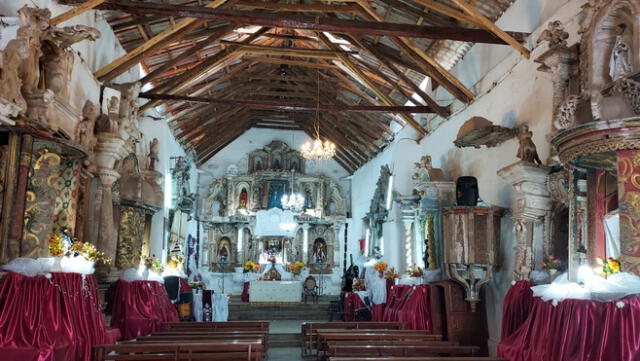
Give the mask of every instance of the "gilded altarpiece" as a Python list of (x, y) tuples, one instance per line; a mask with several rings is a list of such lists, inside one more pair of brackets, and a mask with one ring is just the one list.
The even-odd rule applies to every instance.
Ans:
[(120, 205), (120, 219), (117, 251), (116, 256), (116, 266), (121, 269), (133, 268), (137, 268), (140, 262), (144, 240), (146, 224), (146, 213), (143, 209), (131, 206)]
[(640, 150), (625, 150), (617, 152), (618, 174), (618, 196), (620, 208), (620, 249), (623, 263), (622, 265), (623, 269), (636, 274), (640, 274)]

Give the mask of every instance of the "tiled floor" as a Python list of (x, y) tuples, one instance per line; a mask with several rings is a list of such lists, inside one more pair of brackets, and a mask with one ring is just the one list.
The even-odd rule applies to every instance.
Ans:
[(268, 361), (298, 361), (302, 360), (301, 356), (301, 352), (300, 348), (295, 347), (293, 348), (270, 348), (268, 351)]

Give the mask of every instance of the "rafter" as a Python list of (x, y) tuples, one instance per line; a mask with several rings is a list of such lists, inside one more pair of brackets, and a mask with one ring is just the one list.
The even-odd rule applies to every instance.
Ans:
[(87, 0), (87, 1), (77, 6), (72, 9), (53, 18), (50, 21), (51, 26), (55, 26), (70, 19), (79, 15), (100, 5), (107, 0)]
[[(259, 13), (250, 11), (230, 10), (196, 7), (186, 7), (174, 5), (111, 0), (102, 5), (103, 8), (131, 13), (152, 13), (168, 15), (179, 17), (187, 17), (275, 27), (344, 33), (355, 33), (386, 36), (393, 36), (415, 38), (442, 39), (465, 41), (478, 43), (505, 44), (503, 40), (484, 30), (453, 27), (422, 26), (407, 24), (337, 19), (294, 14), (284, 17), (276, 13)], [(529, 34), (523, 33), (511, 32), (510, 36), (523, 41)], [(362, 1), (357, 2), (362, 6)]]
[(185, 101), (193, 103), (200, 103), (244, 107), (250, 109), (265, 109), (285, 111), (313, 111), (317, 110), (332, 112), (374, 112), (397, 113), (433, 113), (433, 109), (429, 106), (400, 106), (396, 105), (384, 106), (370, 106), (364, 105), (358, 106), (331, 104), (320, 104), (317, 106), (313, 103), (298, 103), (298, 104), (274, 102), (237, 100), (185, 96), (165, 94), (147, 93), (142, 93), (139, 97), (155, 100), (178, 101)]

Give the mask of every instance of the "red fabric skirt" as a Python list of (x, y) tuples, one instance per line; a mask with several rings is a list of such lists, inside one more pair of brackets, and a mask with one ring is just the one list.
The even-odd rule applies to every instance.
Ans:
[(382, 303), (383, 304), (373, 304), (372, 309), (372, 321), (375, 322), (382, 322), (383, 320), (385, 308), (386, 304)]
[(430, 309), (429, 294), (430, 290), (428, 285), (418, 285), (414, 286), (408, 285), (395, 285), (391, 290), (390, 296), (387, 302), (387, 306), (382, 320), (389, 322), (403, 322), (406, 329), (421, 330), (425, 330), (432, 333), (432, 323)]
[(504, 299), (503, 306), (503, 312), (501, 332), (501, 341), (517, 330), (526, 320), (530, 312), (533, 305), (533, 291), (529, 288), (535, 285), (529, 281), (522, 280), (517, 282), (511, 287), (510, 287)]
[(71, 273), (52, 273), (50, 279), (42, 276), (30, 277), (15, 273), (9, 272), (0, 285), (0, 360), (8, 361), (90, 361), (92, 345), (116, 342), (107, 333), (104, 323), (95, 279), (92, 274), (83, 278), (81, 274)]
[(345, 296), (344, 297), (343, 305), (343, 309), (345, 313), (343, 317), (343, 321), (348, 322), (355, 321), (356, 311), (358, 309), (366, 307), (364, 303), (360, 297), (357, 293), (348, 292), (344, 292)]
[(164, 286), (158, 282), (154, 281), (136, 281), (132, 282), (118, 281), (114, 299), (113, 313), (111, 325), (120, 329), (123, 339), (128, 340), (157, 331), (163, 330), (165, 322), (177, 322), (179, 319), (176, 309), (171, 302)]
[[(602, 302), (583, 300), (565, 300), (554, 307), (551, 302), (546, 302), (535, 296), (529, 315), (519, 328), (502, 340), (498, 346), (498, 356), (513, 361), (640, 361), (640, 297), (625, 299), (620, 301)], [(621, 302), (622, 308), (618, 307), (617, 302)]]

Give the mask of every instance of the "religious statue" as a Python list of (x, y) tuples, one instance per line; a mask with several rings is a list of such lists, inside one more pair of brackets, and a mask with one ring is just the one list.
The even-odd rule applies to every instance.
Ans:
[(333, 204), (334, 209), (332, 215), (342, 216), (346, 216), (346, 208), (345, 201), (341, 194), (340, 189), (337, 183), (331, 181), (330, 188), (330, 204)]
[(522, 125), (518, 136), (519, 140), (519, 148), (517, 153), (517, 157), (526, 162), (535, 163), (542, 165), (542, 163), (538, 156), (537, 152), (536, 147), (532, 140), (532, 133), (529, 129), (527, 125)]
[(442, 170), (437, 168), (432, 168), (431, 157), (427, 155), (421, 157), (420, 162), (413, 163), (415, 167), (414, 173), (411, 178), (416, 182), (444, 181), (445, 179), (444, 174)]
[(26, 100), (23, 95), (31, 93), (36, 89), (40, 78), (39, 60), (42, 55), (41, 44), (41, 38), (46, 34), (51, 14), (48, 9), (31, 8), (24, 5), (19, 11), (20, 26), (17, 32), (17, 37), (9, 41), (2, 52), (0, 79), (0, 96), (18, 105), (25, 112), (27, 108)]
[(614, 45), (611, 53), (609, 65), (609, 74), (612, 80), (614, 81), (632, 72), (632, 66), (630, 60), (630, 46), (628, 42), (625, 38), (625, 32), (627, 25), (622, 23), (617, 25), (615, 29), (616, 36)]
[(94, 130), (98, 119), (100, 115), (100, 110), (98, 106), (90, 100), (86, 100), (82, 110), (83, 118), (76, 128), (75, 140), (89, 151), (92, 151), (95, 144)]
[(304, 208), (307, 209), (313, 209), (314, 207), (314, 201), (313, 194), (312, 185), (308, 184), (306, 184), (304, 190)]
[(212, 215), (212, 208), (215, 201), (219, 202), (220, 208), (219, 206), (218, 215), (223, 216), (225, 211), (226, 205), (226, 178), (222, 178), (215, 181), (211, 184), (209, 188), (209, 192), (208, 196), (203, 200), (204, 215)]
[(239, 196), (239, 208), (244, 209), (248, 208), (247, 207), (248, 201), (248, 193), (246, 189), (247, 188), (242, 188), (242, 189)]
[(149, 152), (148, 157), (149, 161), (148, 166), (148, 170), (155, 170), (156, 166), (156, 164), (159, 160), (159, 142), (157, 138), (153, 138), (153, 139), (150, 143), (149, 148)]
[(376, 187), (370, 207), (370, 213), (378, 213), (383, 212), (387, 210), (387, 196), (389, 189), (389, 181), (391, 176), (391, 172), (389, 166), (385, 164), (386, 165), (381, 166), (380, 175), (376, 184)]
[(538, 39), (537, 38), (536, 44), (539, 44), (544, 41), (548, 41), (550, 48), (558, 46), (566, 46), (569, 35), (565, 30), (563, 25), (561, 21), (558, 20), (549, 22), (547, 28), (543, 31)]
[(327, 258), (326, 254), (327, 254), (326, 244), (327, 243), (320, 239), (314, 242), (312, 259), (312, 263), (316, 264), (321, 263), (325, 263), (327, 262)]

